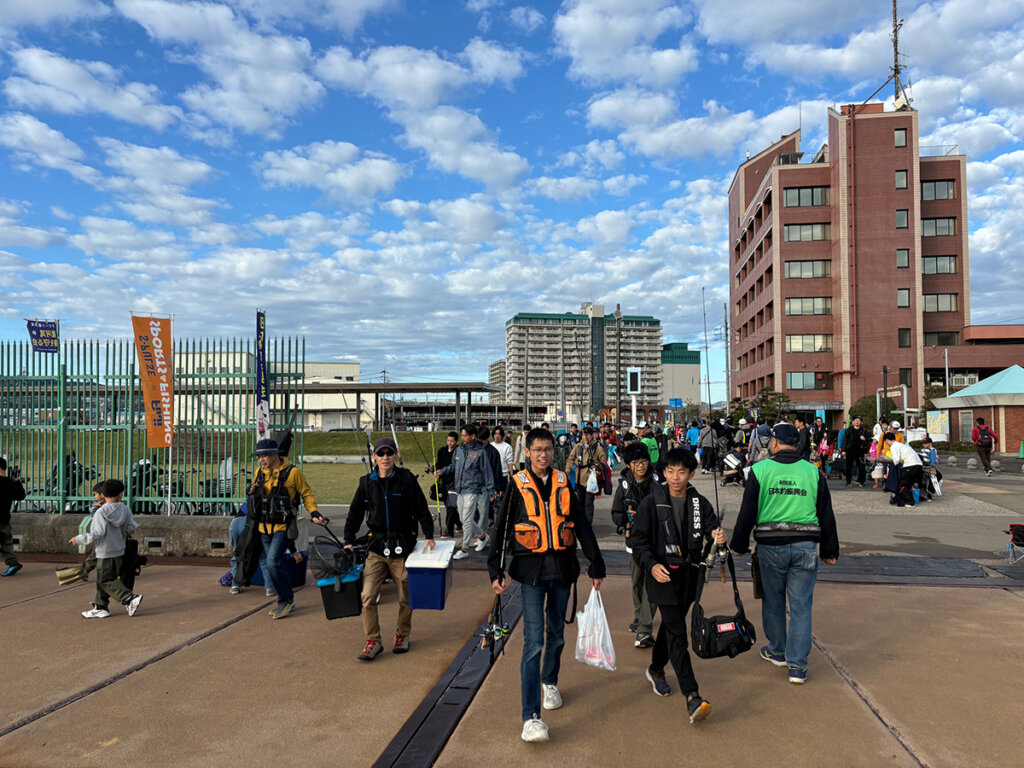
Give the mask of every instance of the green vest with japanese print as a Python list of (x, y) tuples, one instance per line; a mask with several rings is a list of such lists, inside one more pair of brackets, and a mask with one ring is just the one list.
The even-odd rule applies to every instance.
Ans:
[(786, 464), (771, 459), (753, 465), (752, 470), (760, 485), (757, 524), (784, 522), (802, 524), (818, 524), (816, 506), (819, 472), (815, 466), (804, 460)]

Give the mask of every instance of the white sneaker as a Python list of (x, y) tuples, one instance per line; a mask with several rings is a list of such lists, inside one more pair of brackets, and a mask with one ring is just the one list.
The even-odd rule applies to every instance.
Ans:
[(528, 742), (545, 742), (549, 740), (548, 729), (545, 723), (540, 718), (533, 718), (524, 722), (523, 728), (521, 736), (522, 740)]
[(478, 541), (475, 547), (475, 551), (481, 552), (489, 545), (490, 541), (490, 536), (486, 535)]
[(271, 588), (267, 588), (266, 587), (265, 592), (266, 597), (275, 597), (277, 594), (276, 590), (275, 590)]
[(453, 559), (459, 560), (465, 558), (469, 556), (468, 550), (459, 549), (453, 554)]
[(134, 595), (125, 605), (127, 612), (129, 616), (134, 616), (137, 611), (142, 600), (142, 595)]
[(110, 616), (109, 611), (95, 607), (95, 604), (92, 609), (81, 613), (83, 617), (88, 619), (99, 618), (106, 618)]
[(556, 710), (562, 707), (563, 702), (559, 691), (557, 685), (552, 685), (542, 684), (542, 705), (544, 710)]

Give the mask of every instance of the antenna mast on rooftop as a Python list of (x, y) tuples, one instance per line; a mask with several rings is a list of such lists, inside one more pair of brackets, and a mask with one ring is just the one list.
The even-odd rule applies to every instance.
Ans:
[(893, 28), (891, 38), (893, 42), (893, 64), (890, 78), (893, 82), (894, 88), (894, 101), (896, 109), (900, 109), (901, 92), (903, 104), (909, 105), (911, 100), (902, 82), (901, 73), (903, 69), (900, 62), (899, 39), (899, 32), (904, 22), (898, 15), (897, 0), (893, 0)]

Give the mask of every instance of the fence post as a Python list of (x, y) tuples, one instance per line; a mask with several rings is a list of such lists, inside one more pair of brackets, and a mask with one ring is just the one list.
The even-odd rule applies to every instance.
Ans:
[(126, 463), (128, 468), (126, 480), (126, 490), (129, 508), (134, 505), (134, 490), (132, 481), (134, 465), (133, 443), (134, 433), (134, 401), (135, 379), (135, 349), (129, 349), (128, 353), (127, 402), (127, 412), (126, 416), (127, 424), (126, 459)]
[(58, 444), (57, 448), (58, 468), (57, 482), (58, 486), (58, 514), (64, 514), (67, 501), (67, 476), (68, 462), (66, 457), (67, 437), (66, 386), (66, 369), (64, 361), (58, 361), (57, 375), (58, 381), (58, 416), (57, 434)]

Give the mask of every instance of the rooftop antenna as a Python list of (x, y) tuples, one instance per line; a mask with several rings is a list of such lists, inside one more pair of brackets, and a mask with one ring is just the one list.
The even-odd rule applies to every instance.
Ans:
[(904, 20), (898, 16), (897, 0), (893, 0), (893, 29), (891, 37), (893, 44), (893, 65), (891, 69), (891, 77), (894, 87), (894, 104), (898, 110), (902, 92), (903, 102), (909, 105), (910, 99), (902, 82), (901, 75), (903, 69), (900, 62), (899, 41), (899, 32), (903, 25)]

